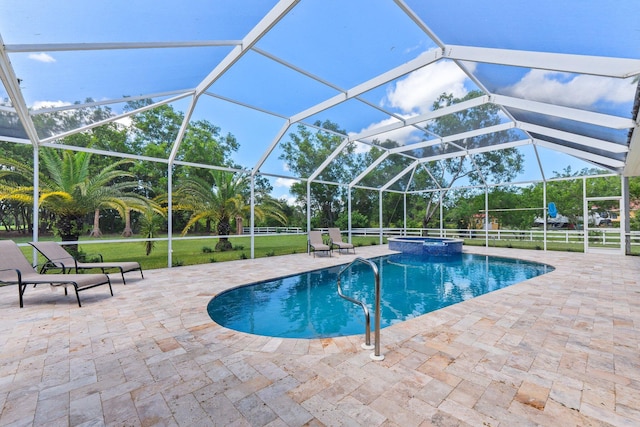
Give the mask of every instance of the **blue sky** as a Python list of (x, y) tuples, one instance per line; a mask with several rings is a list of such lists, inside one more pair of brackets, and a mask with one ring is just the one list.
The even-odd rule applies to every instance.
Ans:
[[(391, 0), (302, 0), (286, 17), (229, 71), (209, 88), (211, 94), (229, 98), (276, 114), (270, 115), (203, 95), (192, 118), (205, 119), (236, 136), (242, 147), (234, 160), (251, 169), (285, 123), (283, 116), (293, 115), (393, 68), (427, 53), (437, 45)], [(5, 44), (85, 43), (224, 40), (240, 40), (276, 2), (252, 0), (165, 2), (155, 0), (95, 2), (68, 0), (63, 2), (6, 0), (0, 5), (0, 34)], [(637, 22), (635, 1), (627, 0), (610, 3), (580, 0), (524, 2), (503, 1), (481, 2), (470, 0), (452, 2), (411, 0), (407, 3), (445, 44), (640, 58), (640, 26)], [(231, 45), (183, 48), (10, 53), (10, 57), (29, 106), (69, 104), (86, 99), (105, 100), (193, 88), (233, 49)], [(476, 71), (487, 88), (497, 93), (629, 117), (635, 90), (630, 81), (490, 65), (466, 64), (470, 71)], [(363, 100), (404, 117), (427, 112), (438, 95), (446, 91), (460, 97), (477, 87), (452, 61), (440, 61), (362, 95)], [(353, 100), (308, 119), (332, 120), (352, 134), (396, 120), (362, 102)], [(571, 164), (574, 170), (590, 165), (561, 154), (541, 149), (540, 155), (548, 176)], [(530, 146), (521, 150), (528, 158), (521, 180), (541, 178)], [(289, 176), (276, 150), (261, 171)], [(299, 74), (261, 54), (274, 56), (335, 86), (330, 87)], [(422, 136), (416, 132), (399, 131), (386, 136), (407, 144)], [(288, 181), (274, 178), (275, 196), (287, 195)], [(173, 106), (183, 111), (189, 103), (182, 101)]]

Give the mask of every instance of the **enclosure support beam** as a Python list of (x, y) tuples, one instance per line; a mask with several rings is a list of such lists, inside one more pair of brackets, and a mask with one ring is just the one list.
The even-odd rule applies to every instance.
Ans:
[(381, 189), (379, 192), (379, 244), (382, 245), (383, 243), (383, 212), (382, 214), (383, 202), (382, 198), (383, 196), (383, 192)]
[(167, 227), (168, 231), (167, 250), (168, 268), (172, 268), (172, 224), (173, 220), (172, 207), (172, 190), (173, 186), (172, 181), (172, 166), (169, 162), (168, 166), (168, 170), (167, 199), (168, 204), (167, 209)]
[(621, 176), (621, 190), (622, 194), (620, 210), (621, 230), (621, 237), (624, 243), (623, 253), (626, 255), (631, 255), (630, 221), (630, 215), (629, 178), (625, 176)]
[(439, 190), (439, 198), (440, 218), (440, 238), (444, 237), (443, 229), (444, 225), (443, 218), (443, 192)]
[[(33, 147), (33, 216), (32, 227), (33, 241), (37, 242), (39, 238), (39, 148), (36, 143)], [(37, 265), (37, 257), (38, 253), (34, 246), (32, 249), (33, 265)]]
[(489, 216), (488, 195), (488, 186), (485, 186), (485, 222), (484, 220), (485, 226), (485, 247), (489, 246), (488, 238), (489, 234), (488, 235), (489, 227)]
[(254, 230), (255, 224), (255, 175), (251, 173), (250, 180), (250, 193), (251, 191), (250, 200), (250, 210), (251, 208), (250, 217), (250, 236), (251, 256), (250, 254), (251, 259), (255, 259), (255, 234)]
[(404, 226), (403, 231), (403, 236), (407, 236), (407, 196), (406, 192), (404, 193), (403, 194), (403, 222)]
[(583, 248), (584, 253), (588, 253), (588, 227), (589, 229), (588, 220), (588, 209), (587, 196), (586, 198), (587, 193), (586, 178), (582, 176), (583, 186), (583, 191), (582, 195), (583, 203), (583, 244), (584, 250)]
[(349, 185), (348, 190), (348, 242), (352, 244), (352, 193), (352, 189)]
[[(306, 212), (307, 220), (307, 235), (311, 230), (311, 189), (310, 191), (311, 182), (309, 179), (307, 182), (307, 208)], [(307, 252), (309, 252), (309, 245), (307, 248)]]
[(547, 199), (547, 188), (546, 181), (547, 180), (543, 181), (543, 220), (544, 220), (543, 225), (543, 248), (545, 252), (547, 249), (547, 208), (548, 204)]

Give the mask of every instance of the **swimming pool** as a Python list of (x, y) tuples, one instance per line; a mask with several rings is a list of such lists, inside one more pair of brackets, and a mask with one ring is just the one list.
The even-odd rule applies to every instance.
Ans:
[[(207, 309), (212, 320), (221, 325), (238, 331), (267, 336), (290, 338), (319, 338), (363, 334), (365, 330), (362, 308), (339, 297), (337, 293), (337, 275), (344, 266), (336, 266), (297, 275), (285, 277), (230, 289), (214, 297), (209, 303)], [(378, 267), (381, 278), (381, 328), (535, 277), (554, 270), (548, 265), (513, 259), (470, 254), (464, 254), (439, 257), (427, 257), (408, 254), (395, 254), (372, 259)], [(343, 293), (367, 304), (373, 319), (374, 279), (370, 266), (356, 264), (341, 276)]]

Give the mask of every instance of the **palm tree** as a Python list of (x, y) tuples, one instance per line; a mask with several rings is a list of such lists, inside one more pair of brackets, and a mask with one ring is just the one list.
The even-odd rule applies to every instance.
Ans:
[[(38, 204), (56, 215), (55, 229), (63, 241), (77, 241), (82, 232), (85, 218), (88, 214), (94, 213), (94, 227), (93, 234), (99, 234), (99, 216), (95, 213), (102, 209), (116, 209), (123, 218), (127, 209), (143, 212), (150, 206), (149, 200), (131, 191), (139, 186), (137, 181), (131, 179), (135, 176), (119, 167), (133, 161), (123, 160), (115, 162), (97, 171), (90, 169), (91, 153), (66, 151), (41, 150), (41, 159), (40, 190)], [(34, 172), (31, 167), (11, 159), (0, 158), (0, 163), (5, 164), (14, 173), (31, 180)], [(32, 187), (23, 186), (14, 190), (21, 192), (24, 201), (29, 199), (32, 204)], [(77, 251), (77, 244), (69, 249)], [(13, 200), (19, 200), (14, 195)]]
[[(197, 177), (184, 178), (177, 186), (176, 193), (178, 203), (175, 208), (191, 212), (190, 218), (182, 231), (182, 235), (186, 234), (195, 224), (202, 220), (210, 220), (216, 222), (217, 235), (221, 236), (216, 246), (216, 250), (225, 251), (233, 248), (227, 237), (231, 232), (231, 220), (237, 217), (244, 217), (250, 214), (250, 206), (246, 202), (245, 194), (248, 187), (249, 180), (246, 175), (237, 175), (220, 171), (211, 171), (212, 183)], [(287, 219), (279, 203), (270, 197), (267, 202), (255, 206), (254, 213), (256, 218), (261, 219), (267, 216), (274, 218), (283, 224), (286, 224)]]

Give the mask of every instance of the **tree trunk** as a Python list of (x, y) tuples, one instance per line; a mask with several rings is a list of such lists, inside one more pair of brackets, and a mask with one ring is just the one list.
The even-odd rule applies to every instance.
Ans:
[(96, 209), (94, 213), (93, 229), (92, 230), (90, 234), (90, 237), (101, 237), (102, 235), (99, 225), (100, 217), (100, 210)]
[[(74, 241), (78, 241), (83, 228), (84, 221), (82, 215), (68, 214), (70, 215), (60, 215), (56, 223), (57, 232), (63, 242)], [(72, 245), (66, 245), (65, 247), (72, 255), (78, 257), (79, 252), (77, 243)]]
[(25, 225), (26, 225), (27, 233), (32, 234), (33, 232), (33, 220), (31, 210), (27, 208), (26, 208), (21, 209), (21, 210)]
[[(228, 218), (224, 218), (219, 220), (217, 227), (218, 235), (223, 236), (229, 236), (231, 229), (230, 222)], [(219, 251), (225, 251), (232, 250), (232, 245), (227, 237), (221, 237), (216, 245), (215, 249)]]
[(122, 237), (130, 237), (133, 235), (133, 231), (131, 227), (130, 210), (131, 209), (127, 209), (125, 212), (125, 228), (122, 234)]

